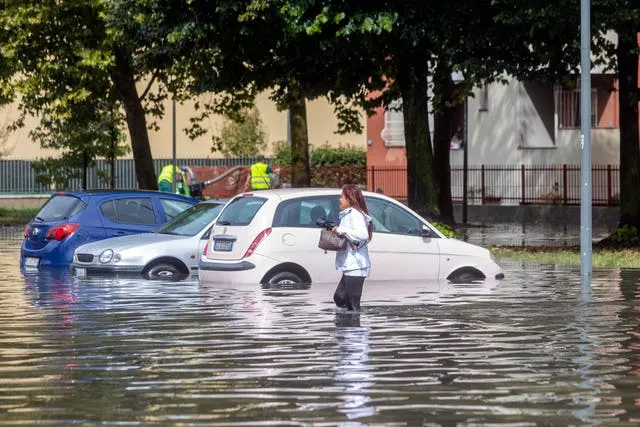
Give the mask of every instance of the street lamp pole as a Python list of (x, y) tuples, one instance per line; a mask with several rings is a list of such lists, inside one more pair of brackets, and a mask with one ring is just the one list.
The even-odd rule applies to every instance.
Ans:
[(592, 268), (592, 190), (591, 174), (592, 172), (591, 159), (591, 69), (590, 46), (591, 41), (590, 18), (590, 0), (581, 0), (581, 89), (580, 95), (581, 103), (581, 184), (581, 226), (580, 243), (581, 265), (581, 281), (583, 288), (590, 288), (591, 284)]
[(463, 138), (463, 199), (462, 218), (463, 224), (467, 224), (468, 220), (468, 147), (469, 143), (468, 132), (468, 97), (465, 97), (464, 105), (463, 126), (464, 126), (463, 133), (464, 131)]
[(173, 169), (171, 172), (172, 176), (171, 183), (171, 193), (176, 194), (176, 184), (175, 180), (176, 180), (175, 174), (176, 160), (176, 104), (175, 100), (172, 100), (172, 163)]

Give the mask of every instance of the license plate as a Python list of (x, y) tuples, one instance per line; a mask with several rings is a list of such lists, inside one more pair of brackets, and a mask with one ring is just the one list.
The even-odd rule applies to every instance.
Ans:
[(215, 240), (214, 245), (214, 251), (231, 251), (233, 243), (233, 241), (231, 240)]
[(25, 260), (25, 267), (28, 268), (38, 268), (40, 259), (39, 258), (31, 257), (26, 257)]
[(86, 268), (75, 267), (74, 266), (73, 271), (74, 276), (79, 277), (86, 277), (87, 273)]

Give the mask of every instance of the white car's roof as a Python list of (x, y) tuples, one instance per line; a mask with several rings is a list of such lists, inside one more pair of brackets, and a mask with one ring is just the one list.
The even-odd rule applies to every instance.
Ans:
[[(341, 195), (341, 188), (325, 188), (311, 187), (309, 188), (297, 188), (275, 189), (252, 191), (241, 193), (238, 195), (253, 195), (257, 197), (274, 198), (286, 199), (298, 197), (321, 195)], [(363, 191), (363, 195), (371, 195), (387, 197), (381, 194), (365, 191)]]

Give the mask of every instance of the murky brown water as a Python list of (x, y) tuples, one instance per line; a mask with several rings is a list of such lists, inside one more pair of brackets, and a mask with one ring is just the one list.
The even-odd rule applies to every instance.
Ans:
[(134, 280), (75, 280), (63, 273), (22, 276), (17, 265), (21, 228), (0, 230), (0, 425), (60, 424), (257, 426), (262, 425), (372, 426), (459, 425), (631, 425), (640, 422), (640, 336), (639, 271), (596, 270), (591, 291), (581, 289), (578, 270), (503, 262), (507, 279), (498, 284), (443, 286), (435, 284), (380, 283), (366, 284), (361, 315), (338, 313), (331, 304), (332, 287), (320, 286), (270, 289), (258, 286), (224, 287), (201, 286), (198, 282), (163, 283)]

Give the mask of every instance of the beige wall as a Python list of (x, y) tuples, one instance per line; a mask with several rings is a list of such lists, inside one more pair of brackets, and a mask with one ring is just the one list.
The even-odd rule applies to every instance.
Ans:
[[(337, 122), (332, 108), (324, 98), (307, 103), (309, 142), (314, 148), (328, 143), (334, 146), (341, 144), (350, 144), (366, 148), (364, 133), (360, 134), (338, 135), (334, 133), (337, 128)], [(176, 157), (206, 158), (211, 157), (221, 157), (220, 153), (211, 153), (211, 132), (218, 132), (223, 122), (222, 117), (212, 117), (202, 125), (210, 132), (192, 142), (181, 129), (188, 126), (190, 117), (194, 115), (193, 103), (189, 102), (176, 107)], [(9, 134), (4, 145), (11, 152), (3, 158), (24, 159), (34, 159), (39, 157), (55, 155), (55, 151), (45, 151), (29, 138), (28, 133), (37, 123), (35, 119), (30, 119), (24, 128)], [(287, 139), (286, 111), (279, 112), (268, 98), (268, 94), (264, 93), (258, 96), (256, 103), (266, 130), (270, 147), (273, 142)], [(172, 114), (171, 101), (166, 106), (166, 116), (159, 124), (159, 132), (149, 131), (153, 158), (172, 158)], [(3, 129), (17, 114), (16, 106), (12, 105), (0, 109), (0, 125)], [(363, 112), (362, 123), (366, 122)]]

